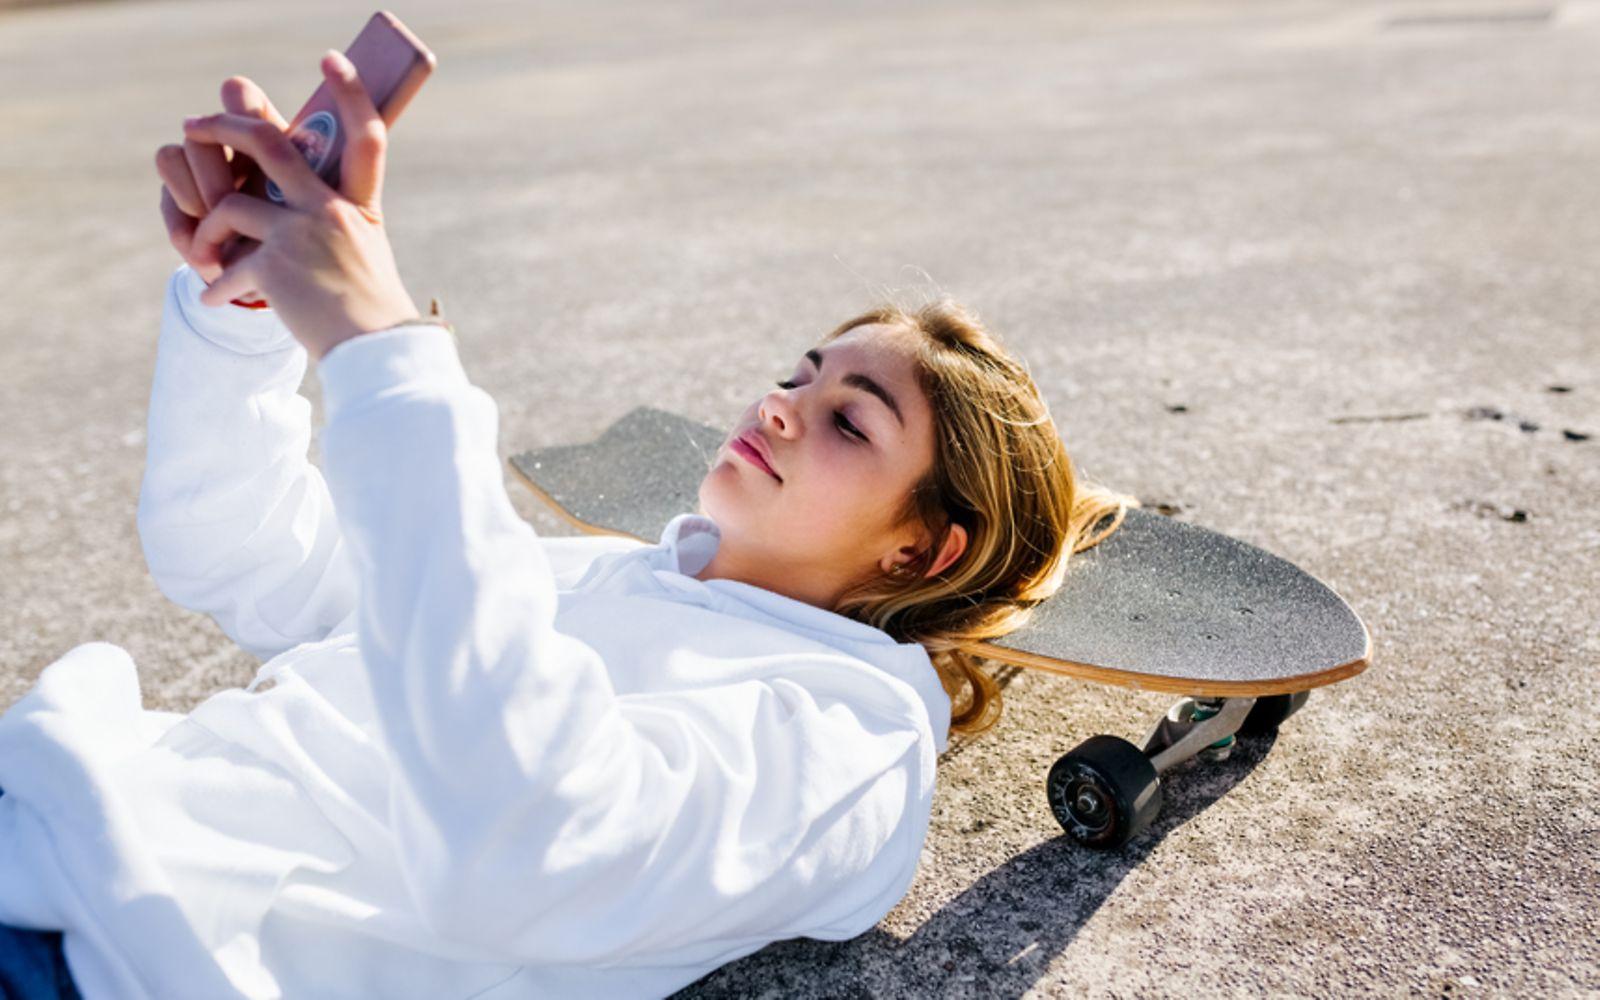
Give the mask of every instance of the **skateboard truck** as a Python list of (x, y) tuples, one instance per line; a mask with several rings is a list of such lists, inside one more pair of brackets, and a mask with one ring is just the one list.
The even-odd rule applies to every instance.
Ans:
[(1164, 773), (1183, 761), (1205, 754), (1207, 760), (1218, 761), (1225, 759), (1231, 750), (1236, 734), (1255, 702), (1253, 697), (1233, 698), (1183, 699), (1173, 705), (1165, 717), (1158, 721), (1144, 741), (1143, 750), (1158, 773)]
[(1105, 735), (1090, 738), (1057, 760), (1047, 777), (1046, 791), (1054, 815), (1067, 833), (1086, 846), (1104, 849), (1120, 848), (1155, 820), (1163, 801), (1160, 776), (1180, 764), (1197, 757), (1212, 762), (1228, 759), (1237, 736), (1270, 733), (1307, 702), (1308, 691), (1264, 697), (1184, 697), (1150, 730), (1141, 749), (1118, 737)]

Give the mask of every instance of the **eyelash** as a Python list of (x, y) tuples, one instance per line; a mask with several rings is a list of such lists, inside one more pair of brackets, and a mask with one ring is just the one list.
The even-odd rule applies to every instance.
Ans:
[[(835, 424), (841, 428), (841, 433), (848, 437), (852, 436), (863, 442), (867, 440), (866, 436), (851, 424), (841, 411), (835, 411)], [(796, 387), (796, 383), (789, 381), (780, 381), (776, 383), (777, 387), (784, 389), (792, 389)]]

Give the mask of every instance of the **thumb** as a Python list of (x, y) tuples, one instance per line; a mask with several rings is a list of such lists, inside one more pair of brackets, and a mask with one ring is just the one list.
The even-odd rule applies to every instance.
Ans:
[(324, 56), (321, 66), (332, 93), (345, 135), (345, 142), (341, 157), (339, 193), (361, 207), (376, 209), (380, 202), (387, 148), (387, 128), (355, 67), (343, 53), (330, 49)]

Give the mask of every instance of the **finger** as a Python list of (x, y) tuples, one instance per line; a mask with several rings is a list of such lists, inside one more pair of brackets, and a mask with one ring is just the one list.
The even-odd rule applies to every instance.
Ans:
[(251, 80), (242, 76), (234, 76), (225, 81), (221, 88), (221, 97), (224, 109), (228, 112), (261, 118), (273, 123), (282, 131), (287, 131), (288, 123), (273, 105), (263, 90)]
[[(289, 125), (260, 87), (246, 77), (234, 76), (224, 81), (221, 87), (220, 94), (225, 111), (270, 121), (282, 131), (286, 131)], [(244, 178), (251, 170), (255, 162), (247, 155), (236, 151), (231, 164), (235, 177)]]
[(220, 252), (224, 243), (237, 234), (264, 242), (272, 226), (280, 214), (290, 210), (240, 192), (234, 192), (218, 204), (197, 226), (190, 248), (190, 259), (207, 265), (224, 263)]
[(340, 192), (357, 205), (375, 207), (379, 204), (386, 158), (387, 129), (356, 69), (345, 54), (330, 49), (323, 57), (321, 67), (332, 91), (345, 137), (341, 167)]
[(246, 255), (225, 269), (201, 292), (199, 299), (201, 303), (210, 306), (219, 306), (244, 297), (252, 292), (256, 284), (256, 277), (254, 273), (255, 252)]
[(196, 184), (183, 146), (178, 144), (168, 144), (157, 149), (156, 162), (158, 172), (177, 209), (196, 220), (207, 212), (207, 207)]
[(210, 210), (228, 194), (234, 190), (234, 176), (221, 145), (185, 138), (182, 147), (189, 170), (193, 177), (206, 210)]
[(170, 187), (164, 186), (162, 190), (161, 203), (161, 210), (169, 235), (169, 240), (180, 255), (187, 259), (195, 230), (198, 224), (195, 218), (184, 211), (176, 201)]
[(197, 220), (181, 211), (172, 197), (170, 189), (162, 188), (161, 210), (168, 229), (170, 243), (189, 267), (204, 280), (213, 279), (221, 270), (220, 266), (200, 264), (191, 259), (191, 250), (194, 233), (198, 225)]
[(231, 113), (221, 113), (186, 119), (184, 125), (186, 140), (227, 145), (250, 156), (283, 192), (288, 204), (298, 207), (320, 204), (336, 196), (336, 192), (318, 177), (285, 133), (270, 121)]

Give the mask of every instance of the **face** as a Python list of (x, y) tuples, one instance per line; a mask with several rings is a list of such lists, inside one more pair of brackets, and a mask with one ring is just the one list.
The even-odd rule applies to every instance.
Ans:
[[(890, 518), (933, 462), (933, 411), (917, 383), (913, 334), (900, 327), (876, 324), (856, 328), (799, 358), (787, 380), (752, 403), (741, 416), (699, 488), (701, 511), (716, 522), (723, 535), (716, 558), (701, 576), (731, 576), (828, 608), (835, 594), (917, 551), (919, 529), (890, 523)], [(745, 444), (747, 440), (771, 467), (770, 472)]]

